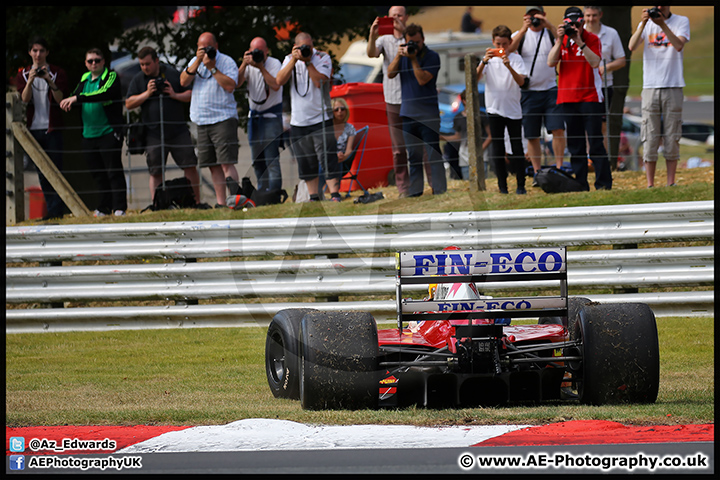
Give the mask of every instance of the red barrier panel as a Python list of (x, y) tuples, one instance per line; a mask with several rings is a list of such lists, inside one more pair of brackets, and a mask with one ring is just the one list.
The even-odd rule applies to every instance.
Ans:
[[(358, 130), (367, 125), (369, 129), (367, 141), (358, 178), (360, 182), (365, 188), (369, 188), (388, 185), (389, 179), (393, 177), (393, 163), (390, 137), (383, 93), (382, 84), (350, 83), (334, 86), (331, 91), (331, 98), (342, 97), (348, 104), (350, 112), (348, 121)], [(351, 174), (356, 172), (361, 158), (360, 151), (354, 160), (350, 170)], [(351, 180), (343, 179), (341, 185), (341, 191), (347, 191)], [(360, 190), (358, 183), (353, 182), (352, 190)]]

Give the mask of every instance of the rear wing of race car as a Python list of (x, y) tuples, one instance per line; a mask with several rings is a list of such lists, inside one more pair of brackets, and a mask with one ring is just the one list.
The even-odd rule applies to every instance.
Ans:
[[(398, 327), (401, 331), (403, 323), (411, 321), (474, 319), (478, 318), (495, 319), (495, 323), (502, 323), (501, 319), (555, 316), (566, 317), (568, 300), (566, 251), (564, 247), (556, 248), (506, 249), (498, 250), (451, 250), (396, 253), (396, 302)], [(529, 296), (477, 299), (464, 299), (417, 301), (403, 298), (402, 285), (453, 283), (478, 283), (512, 281), (517, 282), (527, 282), (529, 290), (533, 288), (532, 281), (559, 280), (559, 296)], [(547, 282), (537, 289), (547, 290)]]

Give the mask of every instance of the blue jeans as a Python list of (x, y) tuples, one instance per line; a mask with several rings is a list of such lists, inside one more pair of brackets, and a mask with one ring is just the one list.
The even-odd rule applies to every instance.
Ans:
[[(32, 135), (38, 143), (46, 152), (53, 163), (62, 174), (63, 167), (63, 144), (62, 133), (58, 130), (49, 131), (41, 130), (30, 130)], [(55, 218), (62, 217), (64, 213), (64, 203), (60, 197), (43, 174), (38, 170), (38, 176), (47, 207), (47, 214), (48, 218)]]
[(433, 194), (441, 194), (446, 192), (446, 177), (443, 159), (439, 146), (439, 133), (440, 121), (439, 116), (425, 119), (414, 119), (407, 117), (402, 117), (402, 125), (405, 144), (408, 154), (410, 184), (408, 191), (408, 196), (421, 196), (424, 189), (423, 149), (427, 152), (431, 175), (430, 181), (432, 185)]
[(606, 149), (603, 142), (602, 127), (602, 116), (604, 112), (603, 103), (594, 102), (562, 103), (566, 126), (567, 146), (571, 156), (571, 166), (576, 179), (582, 186), (585, 191), (589, 191), (588, 176), (588, 156), (593, 163), (595, 174), (595, 181), (594, 185), (597, 190), (604, 189), (612, 189), (612, 176)]
[[(266, 112), (258, 112), (252, 111), (248, 123), (248, 139), (250, 144), (254, 170), (257, 180), (257, 190), (280, 190), (282, 186), (282, 176), (279, 158), (279, 151), (281, 139), (283, 132), (282, 115), (282, 107), (280, 103), (279, 108), (274, 107)], [(261, 116), (269, 112), (276, 114), (275, 118)]]

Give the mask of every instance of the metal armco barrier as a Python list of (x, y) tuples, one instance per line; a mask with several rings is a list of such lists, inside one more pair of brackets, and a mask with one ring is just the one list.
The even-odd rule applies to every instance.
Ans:
[[(440, 248), (450, 245), (476, 249), (530, 247), (659, 244), (667, 242), (714, 241), (714, 202), (695, 202), (436, 214), (327, 217), (230, 221), (6, 227), (6, 300), (7, 304), (106, 301), (164, 300), (191, 303), (200, 299), (221, 300), (273, 297), (301, 297), (308, 302), (258, 304), (172, 305), (157, 307), (114, 307), (94, 308), (6, 309), (6, 331), (55, 331), (65, 329), (186, 327), (267, 323), (275, 312), (287, 306), (311, 306), (325, 310), (361, 309), (379, 315), (393, 315), (395, 302), (384, 300), (395, 291), (393, 252)], [(668, 248), (568, 251), (570, 294), (575, 289), (585, 290), (714, 286), (714, 248), (675, 246)], [(713, 315), (713, 291), (585, 295), (591, 299), (605, 302), (638, 301), (650, 304), (657, 315)], [(377, 294), (385, 298), (367, 302), (312, 302), (313, 297), (332, 297)], [(353, 256), (338, 258), (256, 260), (251, 257), (293, 255)], [(499, 285), (483, 284), (482, 289), (491, 294)], [(39, 268), (18, 265), (26, 262), (41, 262)], [(89, 260), (99, 265), (78, 265), (72, 263)], [(505, 288), (522, 289), (522, 285), (504, 284)], [(368, 254), (384, 254), (376, 257), (362, 257)], [(100, 263), (105, 260), (123, 264)]]

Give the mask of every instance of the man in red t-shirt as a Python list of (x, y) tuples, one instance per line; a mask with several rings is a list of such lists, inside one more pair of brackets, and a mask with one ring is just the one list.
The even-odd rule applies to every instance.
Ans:
[(565, 118), (567, 139), (567, 146), (571, 156), (571, 165), (576, 178), (586, 191), (590, 189), (587, 180), (588, 168), (588, 158), (592, 161), (596, 176), (594, 185), (597, 190), (605, 189), (610, 190), (612, 186), (612, 176), (606, 150), (603, 143), (602, 126), (603, 105), (602, 82), (597, 69), (601, 61), (601, 43), (599, 37), (583, 28), (583, 11), (576, 7), (570, 7), (565, 12), (563, 23), (558, 26), (556, 34), (556, 42), (549, 54), (547, 62), (550, 67), (558, 66), (558, 92), (557, 103), (562, 106)]

